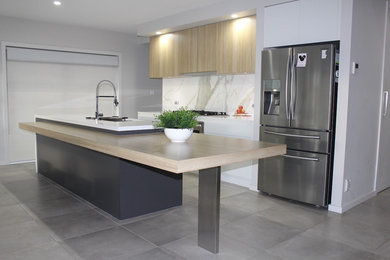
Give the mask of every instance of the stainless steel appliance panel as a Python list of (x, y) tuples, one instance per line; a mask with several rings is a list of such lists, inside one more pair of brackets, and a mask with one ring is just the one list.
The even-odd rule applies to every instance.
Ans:
[(262, 80), (261, 87), (262, 91), (261, 120), (262, 124), (278, 126), (289, 126), (289, 106), (288, 91), (290, 83), (289, 81), (292, 56), (292, 48), (286, 48), (282, 49), (263, 50), (262, 54)]
[(203, 135), (204, 131), (204, 122), (202, 121), (198, 121), (198, 122), (197, 126), (194, 127), (193, 132), (196, 133), (202, 133)]
[[(294, 59), (294, 64), (292, 72), (291, 81), (291, 127), (294, 128), (322, 130), (327, 130), (331, 129), (332, 100), (334, 60), (334, 48), (332, 44), (326, 44), (324, 45), (314, 45), (295, 47), (293, 55)], [(304, 62), (300, 61), (302, 58)]]
[(324, 153), (329, 153), (329, 144), (330, 132), (320, 131), (301, 130), (297, 129), (285, 128), (272, 127), (260, 126), (260, 139), (261, 141), (277, 143), (286, 144), (288, 149), (302, 150), (306, 151)]
[(287, 150), (287, 154), (282, 156), (273, 157), (259, 160), (259, 171), (258, 188), (263, 192), (282, 197), (307, 203), (321, 206), (325, 206), (328, 204), (327, 183), (327, 166), (330, 155), (302, 152)]

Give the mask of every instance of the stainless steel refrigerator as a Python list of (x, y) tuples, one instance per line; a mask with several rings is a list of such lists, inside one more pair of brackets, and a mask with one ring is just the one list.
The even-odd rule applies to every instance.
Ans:
[(333, 146), (334, 142), (337, 80), (337, 43), (328, 43), (296, 46), (287, 48), (277, 48), (267, 49), (262, 52), (262, 70), (260, 130), (260, 141), (283, 143), (287, 144), (287, 151), (286, 155), (259, 160), (259, 168), (258, 189), (263, 192), (294, 200), (325, 207), (330, 203), (331, 181), (333, 162)]

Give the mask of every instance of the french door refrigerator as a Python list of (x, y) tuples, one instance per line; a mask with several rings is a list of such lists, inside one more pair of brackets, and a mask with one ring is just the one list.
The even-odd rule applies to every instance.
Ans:
[(331, 181), (333, 162), (333, 150), (335, 126), (335, 111), (337, 87), (336, 69), (338, 57), (337, 43), (328, 43), (296, 46), (285, 48), (275, 48), (267, 49), (262, 52), (262, 91), (260, 125), (260, 140), (262, 141), (287, 144), (287, 151), (285, 155), (259, 160), (259, 168), (258, 189), (263, 192), (294, 200), (325, 207), (330, 203)]

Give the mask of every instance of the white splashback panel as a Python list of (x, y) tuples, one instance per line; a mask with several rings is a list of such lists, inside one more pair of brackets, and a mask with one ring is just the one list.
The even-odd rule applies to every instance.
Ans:
[(163, 79), (163, 110), (175, 110), (181, 107), (186, 107), (189, 109), (204, 110), (226, 112), (229, 114), (234, 114), (240, 104), (243, 106), (247, 113), (253, 114), (255, 79), (255, 74), (247, 74), (243, 75), (216, 75), (194, 76), (175, 78)]

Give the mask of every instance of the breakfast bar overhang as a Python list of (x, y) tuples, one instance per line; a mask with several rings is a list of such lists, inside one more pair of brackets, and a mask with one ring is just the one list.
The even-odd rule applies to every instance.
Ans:
[[(287, 151), (285, 145), (233, 138), (200, 134), (193, 134), (186, 143), (172, 143), (161, 133), (155, 133), (124, 135), (116, 135), (54, 122), (19, 123), (19, 128), (36, 133), (37, 157), (37, 168), (39, 173), (47, 176), (66, 188), (92, 202), (103, 200), (108, 196), (100, 191), (94, 193), (94, 187), (103, 188), (113, 183), (121, 190), (113, 191), (106, 188), (108, 194), (120, 193), (116, 203), (123, 212), (131, 212), (129, 216), (134, 216), (133, 202), (120, 208), (120, 200), (127, 200), (133, 197), (144, 204), (148, 204), (152, 201), (162, 201), (163, 205), (159, 207), (158, 203), (135, 212), (139, 215), (171, 207), (181, 205), (181, 173), (199, 170), (198, 232), (198, 245), (214, 253), (218, 253), (219, 246), (220, 181), (221, 165), (282, 155)], [(84, 177), (74, 185), (75, 174), (80, 174)], [(88, 193), (80, 186), (85, 181), (90, 189)], [(98, 177), (89, 175), (84, 172), (98, 172)], [(100, 198), (88, 197), (83, 194), (96, 194)], [(147, 193), (161, 187), (160, 193)], [(142, 195), (153, 198), (143, 200)], [(66, 162), (57, 158), (68, 158)]]

